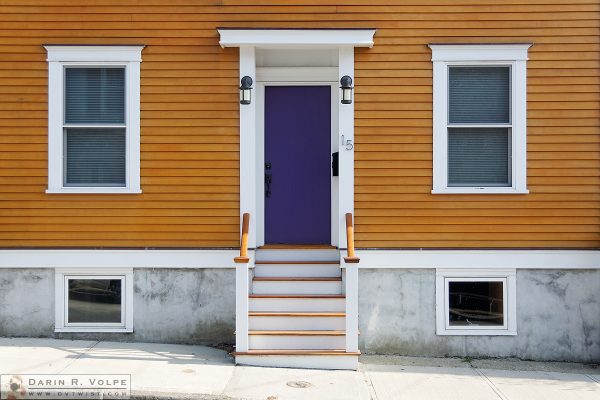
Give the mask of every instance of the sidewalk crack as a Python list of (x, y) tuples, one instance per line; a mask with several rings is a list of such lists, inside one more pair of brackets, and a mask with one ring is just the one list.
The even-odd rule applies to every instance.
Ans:
[(63, 368), (59, 371), (58, 370), (57, 375), (63, 373), (66, 369), (72, 365), (99, 344), (101, 341), (98, 340), (89, 347), (83, 351)]
[(470, 367), (477, 372), (480, 376), (494, 392), (501, 400), (509, 400), (507, 396), (505, 396), (502, 392), (489, 378), (483, 371), (479, 369), (472, 366)]
[(597, 378), (592, 375), (588, 374), (585, 374), (585, 376), (589, 378), (593, 381), (598, 384), (600, 384), (600, 382)]
[(361, 368), (361, 372), (363, 376), (369, 390), (371, 400), (378, 400), (379, 398), (377, 395), (375, 387), (369, 375), (367, 370)]

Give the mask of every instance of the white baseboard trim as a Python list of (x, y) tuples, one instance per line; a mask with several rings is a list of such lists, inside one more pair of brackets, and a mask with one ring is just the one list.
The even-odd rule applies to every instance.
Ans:
[[(126, 250), (111, 249), (107, 250), (77, 249), (31, 249), (29, 250), (0, 250), (0, 268), (49, 268), (88, 267), (92, 268), (103, 267), (161, 268), (235, 268), (233, 258), (239, 255), (239, 250), (232, 249), (228, 250), (208, 249), (184, 250), (186, 249)], [(249, 255), (254, 259), (254, 252), (249, 250)]]
[[(536, 269), (600, 269), (600, 250), (420, 250), (363, 250), (357, 249), (356, 254), (360, 259), (359, 268), (513, 268)], [(180, 249), (133, 250), (49, 249), (32, 249), (14, 250), (0, 250), (0, 268), (48, 268), (91, 267), (172, 268), (235, 268), (233, 258), (240, 254), (238, 249), (196, 249), (192, 250)], [(251, 250), (249, 254), (253, 261), (255, 252)]]
[(600, 268), (600, 251), (596, 250), (460, 250), (363, 250), (357, 249), (356, 254), (360, 259), (359, 268), (494, 268), (548, 269), (595, 269)]

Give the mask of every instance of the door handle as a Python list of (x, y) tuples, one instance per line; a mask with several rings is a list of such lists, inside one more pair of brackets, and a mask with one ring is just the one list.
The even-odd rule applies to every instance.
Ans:
[(265, 197), (269, 198), (270, 196), (271, 198), (271, 188), (272, 176), (269, 174), (265, 174)]
[(271, 168), (271, 163), (266, 163), (265, 166), (265, 197), (269, 198), (270, 196), (271, 198), (271, 191), (272, 175), (268, 172)]

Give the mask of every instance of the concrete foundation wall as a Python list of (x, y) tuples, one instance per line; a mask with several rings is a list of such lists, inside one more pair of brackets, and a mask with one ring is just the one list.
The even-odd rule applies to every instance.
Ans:
[[(426, 356), (518, 357), (524, 359), (596, 362), (600, 360), (600, 270), (517, 270), (517, 336), (438, 336), (435, 332), (435, 269), (361, 269), (359, 275), (360, 348), (364, 353), (394, 354)], [(176, 343), (195, 343), (210, 344), (235, 342), (235, 271), (231, 269), (134, 269), (134, 334), (100, 334), (96, 333), (54, 334), (54, 269), (27, 269), (0, 269), (0, 336), (57, 337)]]
[(50, 337), (176, 343), (214, 344), (235, 342), (235, 271), (231, 269), (134, 269), (134, 333), (112, 333), (108, 334), (92, 333), (54, 333), (54, 269), (0, 269), (0, 336)]
[(363, 352), (369, 353), (426, 356), (516, 357), (524, 359), (596, 362), (600, 360), (600, 270), (517, 270), (517, 336), (436, 336), (435, 317), (435, 269), (364, 269), (359, 271), (359, 312), (360, 346)]
[(53, 334), (55, 320), (54, 303), (54, 269), (10, 269), (0, 268), (0, 336), (20, 336), (45, 337)]

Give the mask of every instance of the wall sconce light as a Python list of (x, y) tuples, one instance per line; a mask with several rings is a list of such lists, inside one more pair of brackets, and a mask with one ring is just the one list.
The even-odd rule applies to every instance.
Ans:
[(352, 79), (350, 76), (346, 75), (340, 79), (340, 81), (342, 92), (341, 103), (344, 104), (351, 104), (352, 102), (352, 93), (353, 89), (352, 84)]
[(241, 78), (240, 93), (240, 104), (248, 105), (251, 104), (251, 93), (253, 81), (251, 77), (249, 76), (245, 76)]

